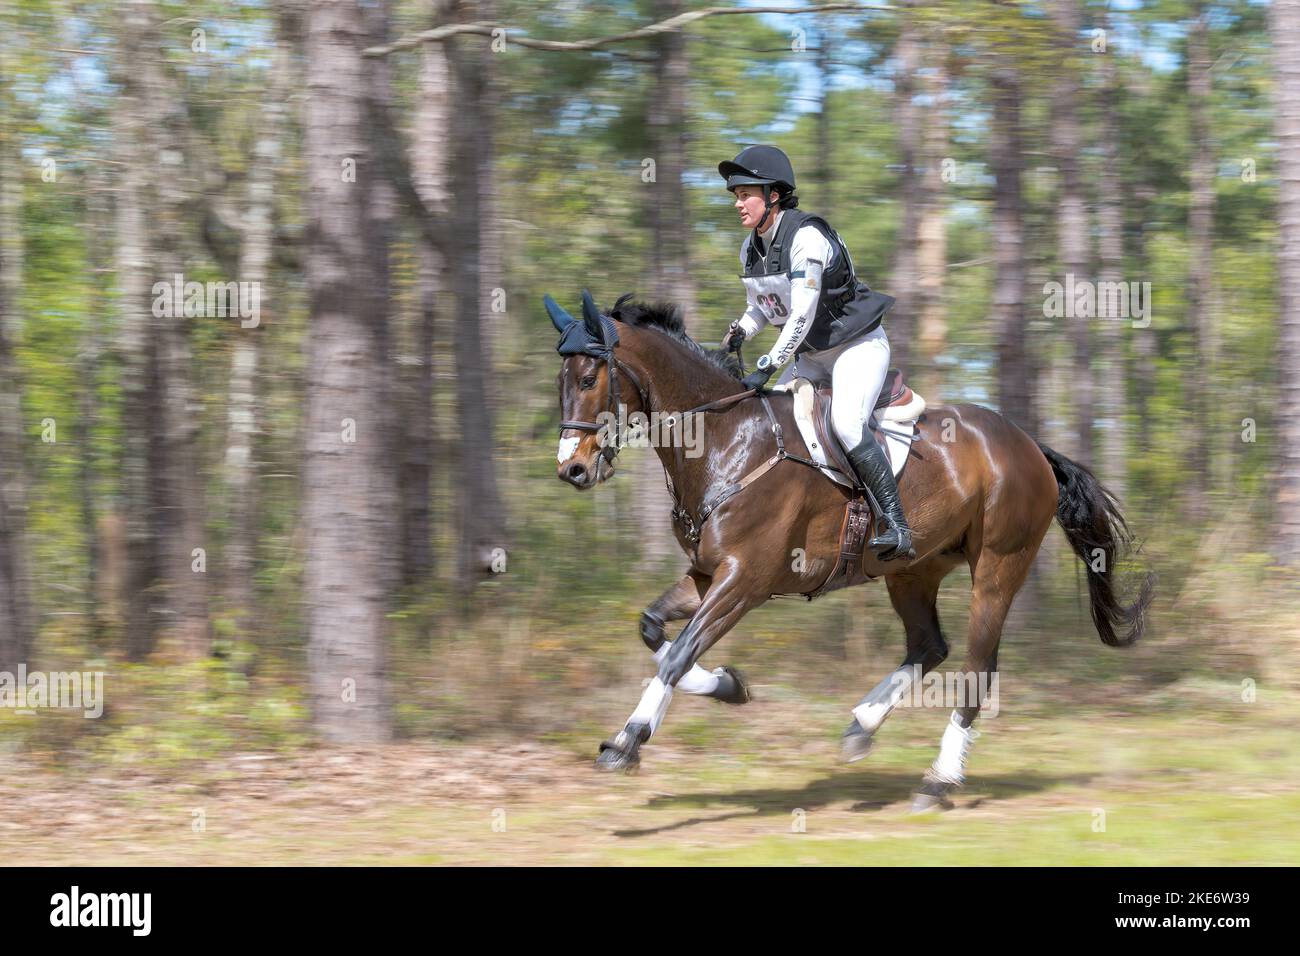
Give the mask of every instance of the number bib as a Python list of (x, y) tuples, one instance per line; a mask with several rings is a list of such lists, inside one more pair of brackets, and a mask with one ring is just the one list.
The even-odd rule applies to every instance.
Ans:
[(745, 286), (749, 304), (757, 308), (771, 324), (779, 326), (784, 324), (790, 315), (791, 291), (791, 283), (787, 273), (776, 273), (765, 275), (740, 276)]

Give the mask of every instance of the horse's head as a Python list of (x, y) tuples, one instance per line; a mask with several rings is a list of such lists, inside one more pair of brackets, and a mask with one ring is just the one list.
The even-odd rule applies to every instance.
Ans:
[(582, 320), (574, 319), (547, 294), (544, 303), (553, 324), (561, 336), (557, 349), (564, 360), (557, 379), (561, 411), (560, 437), (557, 455), (559, 478), (585, 491), (614, 474), (614, 458), (618, 453), (619, 419), (625, 419), (629, 401), (644, 404), (644, 390), (637, 376), (616, 358), (615, 350), (619, 342), (619, 334), (614, 320), (598, 311), (590, 294), (584, 289), (582, 296)]

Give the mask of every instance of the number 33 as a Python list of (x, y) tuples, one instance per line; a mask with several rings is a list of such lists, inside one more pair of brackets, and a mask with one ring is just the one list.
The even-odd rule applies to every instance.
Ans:
[(759, 306), (772, 315), (778, 317), (784, 317), (788, 315), (788, 310), (784, 303), (779, 295), (773, 294), (768, 295), (758, 294), (757, 299)]

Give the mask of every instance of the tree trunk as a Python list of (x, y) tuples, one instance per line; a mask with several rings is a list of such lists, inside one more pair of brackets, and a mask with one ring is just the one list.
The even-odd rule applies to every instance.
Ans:
[(308, 632), (308, 661), (316, 727), (325, 740), (350, 743), (379, 742), (391, 736), (391, 718), (385, 679), (388, 597), (386, 589), (389, 519), (381, 510), (392, 494), (387, 410), (381, 406), (382, 380), (389, 371), (376, 361), (376, 343), (384, 338), (375, 321), (384, 308), (375, 295), (385, 280), (368, 245), (368, 210), (381, 175), (372, 146), (369, 112), (371, 65), (360, 54), (370, 41), (361, 3), (313, 0), (307, 11), (307, 79), (309, 95), (305, 118), (304, 148), (309, 187), (307, 265), (310, 317), (306, 398), (303, 515), (305, 539), (304, 591)]
[[(1112, 44), (1100, 56), (1101, 81), (1099, 95), (1099, 110), (1101, 118), (1102, 162), (1099, 177), (1098, 218), (1100, 278), (1103, 283), (1117, 283), (1123, 280), (1123, 230), (1120, 137), (1118, 117), (1120, 87), (1115, 59), (1117, 54)], [(1130, 330), (1146, 335), (1146, 330), (1136, 329), (1117, 316), (1103, 316), (1100, 321), (1101, 336), (1100, 389), (1097, 411), (1106, 423), (1098, 471), (1110, 490), (1123, 499), (1126, 492), (1126, 464), (1128, 448), (1125, 339)]]
[(1278, 213), (1281, 232), (1279, 255), (1280, 328), (1279, 389), (1279, 412), (1278, 471), (1275, 512), (1278, 531), (1275, 550), (1280, 562), (1293, 566), (1300, 564), (1300, 0), (1273, 0), (1271, 19), (1276, 90), (1274, 96), (1275, 132), (1278, 143), (1279, 183)]
[(814, 170), (814, 175), (817, 186), (816, 196), (820, 208), (829, 216), (835, 213), (833, 180), (832, 135), (830, 101), (832, 73), (831, 57), (833, 42), (833, 32), (830, 27), (829, 16), (824, 14), (820, 18), (815, 70), (819, 81), (819, 101), (816, 120), (817, 140), (817, 152)]
[(35, 638), (26, 529), (27, 499), (22, 398), (15, 349), (19, 327), (17, 298), (20, 287), (20, 272), (18, 207), (9, 199), (22, 184), (10, 182), (22, 167), (17, 159), (17, 151), (10, 139), (8, 77), (0, 64), (0, 107), (6, 108), (0, 124), (0, 192), (3, 211), (0, 221), (0, 398), (0, 670), (14, 671), (19, 663), (24, 662)]
[(257, 390), (261, 345), (267, 323), (277, 312), (269, 287), (274, 238), (276, 173), (281, 154), (290, 84), (290, 42), (283, 28), (277, 31), (266, 90), (248, 172), (247, 196), (241, 241), (238, 281), (256, 283), (261, 291), (258, 324), (245, 328), (243, 320), (230, 320), (230, 334), (233, 338), (228, 399), (228, 436), (225, 456), (228, 538), (225, 549), (223, 580), (227, 609), (233, 616), (238, 636), (248, 638), (252, 622), (256, 621), (254, 582), (258, 504), (257, 464), (255, 451), (260, 397)]
[(996, 271), (994, 295), (994, 324), (998, 332), (997, 390), (999, 411), (1031, 435), (1039, 433), (1033, 406), (1033, 362), (1027, 348), (1028, 326), (1025, 305), (1025, 255), (1022, 177), (1024, 152), (1021, 113), (1021, 78), (1014, 64), (1004, 64), (995, 69), (992, 78), (994, 100), (991, 163), (996, 180), (994, 199), (993, 236)]
[(124, 431), (129, 435), (123, 478), (129, 507), (136, 513), (128, 519), (128, 549), (131, 556), (128, 652), (137, 659), (152, 651), (156, 629), (162, 620), (183, 654), (196, 658), (207, 652), (210, 639), (206, 564), (196, 567), (195, 549), (207, 550), (203, 472), (199, 456), (199, 400), (192, 379), (189, 329), (195, 318), (183, 316), (183, 302), (173, 303), (173, 313), (154, 315), (152, 283), (185, 273), (190, 201), (201, 189), (178, 144), (187, 141), (184, 108), (162, 67), (157, 11), (150, 2), (126, 6), (121, 20), (122, 56), (117, 68), (126, 117), (119, 132), (129, 156), (121, 194), (124, 220), (119, 226), (124, 246), (119, 275), (123, 290), (123, 332), (127, 366), (137, 379), (124, 385)]
[[(651, 298), (678, 303), (690, 328), (704, 339), (717, 340), (722, 330), (703, 327), (695, 308), (695, 293), (689, 267), (688, 239), (691, 229), (684, 179), (686, 164), (686, 90), (689, 79), (684, 37), (678, 31), (658, 35), (647, 111), (650, 154), (655, 163), (655, 180), (644, 185), (650, 229)], [(629, 469), (632, 487), (632, 507), (626, 510), (625, 529), (641, 545), (635, 573), (648, 573), (678, 551), (672, 530), (671, 502), (663, 490), (663, 470), (657, 455), (650, 449), (635, 449), (623, 452), (623, 466)], [(655, 0), (651, 16), (656, 22), (684, 12), (683, 0)]]
[(113, 114), (113, 138), (120, 175), (117, 187), (116, 220), (117, 274), (121, 320), (117, 346), (122, 386), (121, 418), (124, 424), (119, 468), (125, 525), (125, 642), (128, 659), (141, 660), (153, 650), (156, 628), (163, 615), (158, 578), (161, 541), (158, 465), (162, 450), (157, 421), (163, 398), (151, 303), (153, 250), (149, 224), (156, 222), (156, 198), (150, 186), (149, 172), (156, 160), (146, 141), (151, 118), (146, 85), (134, 66), (147, 55), (145, 41), (150, 25), (147, 7), (134, 4), (124, 8), (119, 30), (120, 48), (116, 71), (121, 90)]
[(1188, 38), (1187, 73), (1191, 141), (1190, 200), (1188, 227), (1189, 255), (1186, 328), (1191, 334), (1191, 359), (1184, 365), (1186, 378), (1186, 407), (1189, 415), (1187, 471), (1191, 480), (1187, 505), (1192, 516), (1199, 518), (1206, 514), (1210, 467), (1208, 383), (1214, 358), (1210, 337), (1213, 324), (1212, 305), (1213, 258), (1212, 234), (1214, 210), (1214, 157), (1208, 116), (1211, 84), (1207, 15), (1198, 3), (1198, 15), (1191, 26)]
[(923, 190), (917, 168), (922, 146), (922, 131), (916, 101), (916, 75), (920, 66), (920, 35), (912, 10), (904, 9), (895, 51), (896, 65), (894, 77), (894, 118), (897, 129), (900, 171), (901, 215), (891, 279), (896, 304), (890, 312), (888, 326), (892, 365), (906, 369), (909, 365), (912, 341), (917, 325), (917, 310), (919, 297), (917, 253)]
[[(83, 602), (86, 614), (87, 632), (92, 644), (98, 645), (114, 609), (117, 595), (113, 594), (107, 602), (102, 601), (104, 581), (101, 577), (101, 563), (105, 560), (100, 538), (100, 518), (95, 489), (99, 465), (94, 443), (95, 428), (99, 418), (98, 388), (103, 341), (99, 322), (88, 322), (85, 327), (78, 359), (79, 380), (77, 440), (79, 444), (78, 486), (80, 501), (83, 542), (86, 558), (85, 596)], [(86, 197), (90, 243), (88, 259), (93, 273), (93, 286), (102, 301), (111, 301), (113, 222), (108, 178), (105, 165), (97, 163), (90, 173)]]
[[(686, 97), (689, 80), (689, 67), (682, 33), (674, 31), (655, 37), (656, 51), (648, 112), (648, 136), (656, 173), (654, 182), (645, 184), (651, 230), (652, 296), (680, 304), (692, 328), (699, 318), (695, 313), (695, 293), (689, 267), (688, 239), (691, 229), (684, 179), (687, 151)], [(653, 0), (652, 17), (656, 21), (678, 15), (686, 8), (682, 0)], [(701, 329), (699, 334), (707, 336), (710, 330)]]
[[(418, 248), (419, 317), (415, 338), (415, 359), (406, 389), (411, 412), (401, 419), (405, 435), (399, 486), (402, 499), (402, 584), (407, 587), (427, 579), (433, 569), (432, 530), (433, 451), (435, 442), (433, 400), (435, 379), (434, 352), (438, 306), (444, 292), (444, 262), (442, 252), (421, 236)], [(444, 212), (447, 204), (448, 145), (451, 139), (452, 96), (450, 71), (445, 46), (439, 43), (427, 43), (420, 50), (419, 98), (416, 106), (409, 158), (413, 183), (426, 207)], [(434, 5), (433, 26), (440, 22), (440, 6)]]
[[(1078, 108), (1080, 93), (1077, 49), (1080, 27), (1080, 0), (1054, 0), (1053, 8), (1060, 53), (1053, 93), (1052, 129), (1054, 157), (1060, 173), (1060, 197), (1057, 209), (1059, 274), (1055, 278), (1062, 283), (1091, 281), (1090, 231), (1080, 162), (1081, 136)], [(1093, 394), (1094, 390), (1091, 349), (1091, 317), (1077, 314), (1071, 319), (1067, 310), (1063, 328), (1067, 330), (1072, 357), (1065, 365), (1069, 370), (1068, 381), (1061, 382), (1069, 411), (1065, 417), (1069, 424), (1068, 441), (1063, 442), (1063, 452), (1084, 462), (1092, 462)]]
[[(162, 404), (150, 412), (161, 427), (161, 451), (152, 479), (163, 496), (160, 505), (162, 575), (167, 614), (165, 630), (183, 656), (194, 660), (210, 653), (209, 574), (210, 542), (207, 537), (205, 464), (200, 445), (202, 398), (194, 379), (192, 330), (210, 317), (185, 317), (177, 302), (173, 316), (154, 316), (153, 329), (157, 340)], [(145, 7), (147, 16), (144, 57), (138, 68), (144, 80), (148, 119), (142, 133), (150, 158), (146, 173), (157, 183), (158, 195), (153, 267), (154, 281), (185, 272), (196, 260), (190, 215), (192, 199), (204, 188), (184, 158), (202, 145), (190, 140), (184, 149), (175, 145), (187, 141), (183, 100), (162, 67), (157, 10), (150, 4)], [(158, 164), (169, 167), (164, 175), (157, 175)]]
[[(511, 341), (502, 230), (498, 208), (498, 191), (496, 171), (497, 106), (505, 97), (502, 86), (502, 71), (494, 67), (503, 54), (492, 52), (484, 38), (477, 41), (482, 57), (478, 81), (476, 128), (478, 139), (477, 185), (479, 208), (478, 216), (480, 269), (479, 276), (483, 323), (482, 333), (487, 353), (499, 362)], [(479, 21), (494, 22), (497, 12), (497, 0), (472, 0), (472, 16)], [(502, 396), (494, 373), (486, 378), (487, 401), (499, 410)]]
[[(1159, 339), (1153, 323), (1144, 329), (1135, 329), (1134, 351), (1135, 355), (1135, 379), (1133, 384), (1135, 421), (1148, 422), (1155, 393)], [(1156, 191), (1148, 185), (1139, 185), (1131, 192), (1131, 206), (1137, 225), (1132, 234), (1131, 256), (1139, 275), (1151, 275), (1151, 270), (1148, 251), (1148, 231), (1153, 218), (1152, 212)]]
[[(460, 593), (467, 597), (474, 584), (493, 572), (494, 560), (509, 559), (505, 531), (505, 505), (498, 488), (493, 409), (490, 399), (492, 360), (487, 326), (493, 319), (489, 303), (483, 300), (481, 280), (481, 239), (478, 229), (465, 229), (452, 272), (459, 319), (454, 340), (457, 375), (457, 415), (460, 428), (457, 461), (458, 552), (456, 564)], [(482, 215), (479, 187), (480, 178), (491, 174), (491, 132), (483, 118), (483, 79), (491, 55), (481, 37), (456, 37), (448, 45), (456, 95), (452, 163), (452, 189), (460, 222), (477, 223)], [(466, 4), (465, 18), (476, 19), (478, 11)]]
[[(390, 595), (400, 583), (401, 552), (387, 543), (401, 540), (399, 482), (401, 450), (394, 349), (390, 318), (392, 295), (391, 247), (396, 233), (398, 209), (394, 185), (385, 173), (376, 147), (371, 145), (370, 166), (374, 173), (365, 180), (366, 194), (365, 220), (367, 253), (371, 258), (370, 314), (368, 318), (375, 368), (382, 370), (373, 385), (372, 400), (377, 400), (376, 412), (386, 418), (381, 430), (387, 446), (386, 463), (380, 474), (378, 510), (386, 525), (381, 536), (386, 545), (380, 553), (383, 592)], [(393, 91), (392, 82), (393, 60), (383, 56), (366, 62), (371, 107), (366, 114), (371, 144), (381, 142), (375, 122), (378, 110), (388, 117), (392, 111)], [(371, 0), (363, 3), (363, 26), (370, 43), (378, 46), (390, 40), (391, 0)]]
[(923, 46), (923, 56), (928, 68), (925, 88), (931, 104), (922, 113), (924, 170), (918, 231), (917, 276), (918, 357), (907, 371), (913, 378), (924, 397), (936, 402), (942, 401), (942, 383), (937, 364), (947, 345), (947, 320), (944, 294), (947, 266), (946, 202), (942, 177), (943, 162), (949, 150), (947, 102), (948, 89), (947, 46), (937, 31)]

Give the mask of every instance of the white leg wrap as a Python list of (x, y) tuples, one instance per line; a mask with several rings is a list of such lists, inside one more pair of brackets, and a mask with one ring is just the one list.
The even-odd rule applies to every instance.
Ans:
[(628, 720), (628, 724), (645, 724), (649, 726), (652, 735), (662, 721), (674, 691), (656, 676), (647, 687), (636, 709)]
[[(698, 695), (705, 695), (713, 693), (718, 687), (719, 677), (696, 664), (678, 681), (675, 689), (687, 694)], [(656, 662), (662, 662), (671, 648), (671, 642), (665, 640), (659, 649), (653, 655)]]
[(915, 665), (910, 667), (900, 667), (879, 683), (852, 712), (855, 718), (866, 733), (874, 733), (908, 692), (918, 676), (919, 667)]
[(973, 741), (980, 734), (972, 728), (961, 728), (959, 712), (954, 711), (942, 738), (940, 754), (932, 766), (930, 777), (941, 782), (958, 785), (964, 782), (964, 769)]

